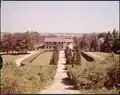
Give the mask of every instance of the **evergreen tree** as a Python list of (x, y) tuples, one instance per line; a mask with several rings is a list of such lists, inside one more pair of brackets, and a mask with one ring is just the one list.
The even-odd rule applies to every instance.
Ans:
[(59, 55), (59, 51), (57, 46), (55, 46), (54, 49), (52, 57), (50, 61), (50, 65), (57, 65), (58, 63)]
[(118, 31), (117, 32), (114, 28), (113, 30), (112, 35), (113, 39), (112, 37), (113, 42), (113, 46), (112, 49), (114, 53), (117, 53), (118, 49), (119, 51), (120, 40), (119, 36)]
[(78, 44), (76, 47), (76, 51), (78, 51), (74, 54), (76, 54), (75, 57), (76, 55), (76, 60), (75, 64), (77, 65), (81, 65), (81, 57), (80, 46)]
[(99, 50), (98, 37), (97, 36), (94, 32), (90, 38), (90, 51), (99, 51)]
[(72, 58), (72, 66), (73, 68), (76, 63), (76, 52), (74, 50)]
[(112, 36), (109, 30), (104, 40), (104, 44), (103, 42), (104, 47), (104, 51), (107, 52), (111, 52), (112, 48), (112, 44), (113, 46), (112, 41)]

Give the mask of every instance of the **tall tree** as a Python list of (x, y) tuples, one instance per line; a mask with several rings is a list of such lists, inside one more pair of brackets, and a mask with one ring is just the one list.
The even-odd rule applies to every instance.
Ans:
[(3, 41), (2, 39), (3, 44), (2, 42), (3, 51), (8, 53), (8, 52), (12, 50), (12, 46), (11, 48), (12, 44), (12, 34), (10, 33), (5, 33), (3, 36)]
[(81, 45), (80, 43), (81, 50), (83, 50), (88, 51), (90, 47), (90, 44), (89, 39), (85, 33), (84, 36), (82, 38)]
[(55, 46), (54, 49), (52, 57), (50, 61), (50, 65), (57, 65), (58, 63), (59, 55), (59, 51), (57, 46)]
[(114, 28), (112, 34), (112, 36), (113, 43), (112, 48), (113, 52), (117, 53), (119, 49), (120, 45), (119, 47), (120, 43), (120, 38), (119, 37), (118, 30), (117, 32)]
[(94, 33), (93, 33), (90, 38), (90, 52), (91, 50), (94, 51), (99, 51), (99, 41), (97, 35)]

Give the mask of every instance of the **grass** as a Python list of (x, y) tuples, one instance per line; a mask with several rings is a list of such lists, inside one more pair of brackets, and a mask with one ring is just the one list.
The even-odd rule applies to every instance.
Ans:
[[(99, 56), (103, 58), (106, 58), (112, 55), (111, 53), (99, 52), (90, 52), (92, 53)], [(115, 59), (118, 61), (119, 61), (120, 57), (120, 55), (118, 54), (114, 54)]]
[(22, 55), (2, 55), (3, 61), (4, 64), (8, 62), (14, 61), (15, 60), (25, 55), (20, 54)]
[(114, 88), (115, 89), (111, 89), (109, 90), (105, 88), (100, 88), (102, 89), (90, 89), (86, 90), (88, 89), (82, 90), (79, 91), (83, 94), (118, 94), (120, 92), (118, 90)]
[[(58, 65), (48, 65), (51, 57), (53, 53), (48, 51), (39, 51), (39, 52), (29, 57), (22, 61), (26, 65), (19, 67), (17, 67), (13, 61), (14, 59), (12, 61), (10, 57), (10, 61), (7, 59), (8, 60), (6, 64), (4, 64), (2, 69), (1, 70), (1, 89), (0, 87), (1, 93), (8, 94), (33, 94), (38, 93), (48, 85), (52, 83), (56, 72), (57, 66)], [(32, 63), (33, 64), (28, 64), (28, 63)], [(15, 57), (17, 56), (16, 54)], [(44, 64), (46, 65), (43, 65)]]
[(32, 62), (30, 63), (33, 65), (49, 65), (51, 57), (52, 57), (53, 52), (47, 51), (45, 52), (40, 55)]
[[(100, 52), (91, 52), (94, 54), (98, 55), (102, 57), (110, 56), (111, 54), (110, 53)], [(118, 56), (120, 54), (115, 54), (115, 56)]]
[[(111, 57), (109, 53), (105, 54), (107, 53), (103, 54), (104, 56), (105, 55), (105, 60), (102, 62), (105, 64), (101, 64), (101, 63), (98, 59), (94, 58), (96, 60), (94, 61), (87, 61), (82, 55), (81, 58), (81, 66), (77, 66), (77, 64), (73, 69), (71, 66), (67, 66), (67, 73), (71, 80), (73, 80), (75, 84), (79, 89), (81, 93), (86, 94), (116, 94), (120, 93), (120, 89), (119, 91), (118, 88), (111, 88), (114, 87), (110, 85), (115, 85), (116, 83), (119, 84), (118, 77), (118, 76), (120, 72), (119, 68), (119, 64), (117, 60), (116, 60), (118, 57), (118, 55), (115, 55), (115, 57)], [(111, 86), (110, 90), (109, 88), (108, 90), (107, 86), (109, 87)], [(101, 54), (102, 57), (102, 52), (97, 54)], [(110, 84), (108, 83), (111, 82)]]
[(22, 61), (21, 62), (21, 66), (23, 66), (31, 63), (32, 61), (33, 63), (33, 59), (34, 60), (40, 55), (46, 51), (44, 50), (39, 50), (38, 52), (27, 58)]
[(8, 63), (4, 65), (1, 72), (2, 82), (1, 82), (2, 84), (1, 89), (2, 93), (9, 94), (34, 94), (40, 92), (46, 85), (51, 84), (53, 79), (56, 72), (56, 66), (50, 65), (42, 66), (34, 65), (28, 64), (30, 65), (26, 65), (23, 67), (16, 67), (16, 65), (12, 63)]

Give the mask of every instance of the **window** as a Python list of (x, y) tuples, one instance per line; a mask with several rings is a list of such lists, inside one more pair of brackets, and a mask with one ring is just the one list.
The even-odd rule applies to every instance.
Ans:
[(54, 42), (54, 45), (56, 45), (56, 42)]

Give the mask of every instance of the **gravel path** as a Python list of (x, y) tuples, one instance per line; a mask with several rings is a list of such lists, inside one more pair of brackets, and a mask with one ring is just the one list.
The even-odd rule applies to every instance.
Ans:
[(38, 52), (39, 51), (29, 51), (31, 52), (27, 52), (31, 54), (27, 54), (22, 57), (19, 58), (15, 60), (16, 65), (19, 66), (20, 66), (21, 61), (22, 61), (32, 55)]
[[(73, 85), (69, 85), (68, 82), (67, 78), (68, 80), (68, 77), (65, 70), (64, 71), (65, 65), (65, 56), (64, 51), (60, 51), (58, 63), (58, 66), (56, 74), (54, 78), (54, 80), (53, 84), (49, 86), (45, 89), (40, 92), (40, 94), (80, 94), (79, 90), (74, 89), (74, 86)], [(67, 83), (65, 83), (66, 81)]]

